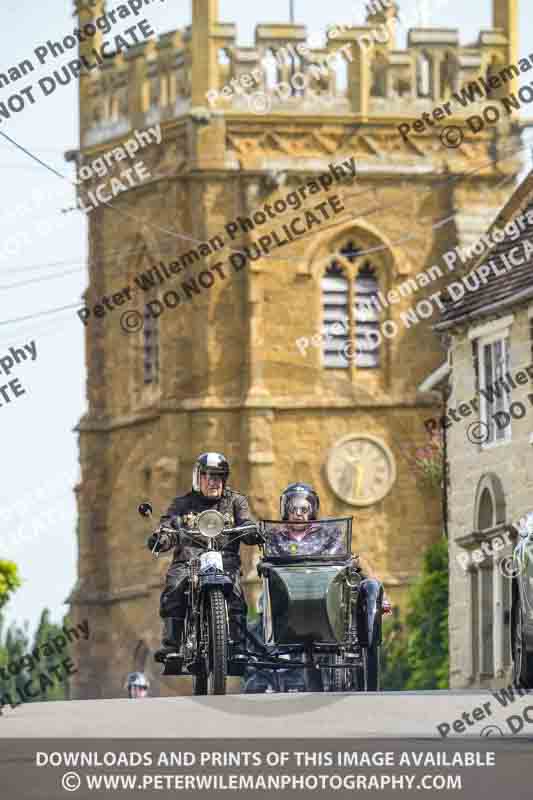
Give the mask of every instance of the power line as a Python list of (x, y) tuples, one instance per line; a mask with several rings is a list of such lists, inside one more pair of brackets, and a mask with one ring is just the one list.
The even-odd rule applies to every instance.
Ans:
[[(35, 313), (36, 314), (1, 322), (0, 325), (11, 324), (60, 312), (69, 308), (80, 308), (82, 304), (79, 303), (70, 305)], [(70, 183), (69, 179), (57, 172), (54, 168), (50, 167), (1, 131), (0, 136), (4, 137), (40, 164), (55, 174), (62, 179)], [(437, 184), (455, 181), (475, 174), (487, 166), (492, 166), (495, 162), (494, 158), (490, 161), (480, 165), (475, 169), (467, 173), (466, 176), (457, 175), (453, 176), (448, 176), (437, 182)], [(395, 207), (400, 203), (395, 203), (388, 206), (379, 206), (369, 211), (362, 213), (352, 214), (348, 219), (358, 219), (362, 217), (367, 216), (379, 210)], [(108, 201), (104, 201), (104, 205), (109, 207), (126, 217), (133, 219), (140, 224), (143, 224), (149, 228), (154, 226), (114, 207)], [(157, 229), (173, 237), (182, 239), (199, 244), (204, 243), (191, 237), (185, 236), (171, 232), (157, 226)], [(509, 158), (530, 146), (526, 144), (512, 150), (508, 158)], [(321, 232), (344, 223), (348, 220), (344, 219), (326, 227), (321, 227)], [(388, 249), (388, 244), (371, 250), (374, 252), (377, 250)], [(435, 191), (434, 185), (421, 193), (426, 193)], [(431, 226), (433, 230), (438, 225), (443, 225), (442, 220)], [(415, 238), (407, 236), (398, 242), (390, 243), (397, 244), (409, 238)], [(289, 258), (284, 260), (301, 261), (301, 258)], [(450, 220), (459, 212), (455, 212), (446, 219)], [(274, 258), (279, 260), (279, 256), (264, 256), (267, 258)], [(495, 163), (508, 159), (498, 158)], [(229, 248), (238, 254), (240, 251)], [(362, 251), (359, 256), (365, 255), (365, 251)], [(509, 177), (510, 176), (505, 176), (505, 180)], [(314, 235), (314, 232), (307, 235)]]
[(0, 290), (12, 289), (33, 284), (45, 282), (63, 277), (67, 275), (78, 273), (83, 271), (83, 266), (78, 268), (49, 276), (42, 276), (38, 278), (29, 279), (29, 280), (7, 285), (0, 285)]
[[(161, 232), (173, 237), (196, 244), (204, 244), (206, 243), (189, 236), (183, 235), (149, 223), (113, 206), (110, 201), (103, 201), (102, 205), (110, 208), (126, 218), (131, 219), (137, 223)], [(47, 164), (29, 151), (6, 134), (0, 131), (0, 135), (7, 139), (16, 147), (21, 150), (51, 172), (76, 187), (69, 179)], [(480, 171), (486, 166), (492, 166), (496, 160), (493, 159), (480, 165), (475, 169), (470, 171), (467, 175), (473, 175)], [(452, 182), (460, 179), (464, 176), (457, 175), (455, 176), (447, 176), (441, 181), (436, 181), (437, 186), (439, 182)], [(422, 192), (426, 193), (434, 191), (434, 185)], [(512, 152), (519, 152), (525, 149), (524, 145)], [(265, 258), (277, 259), (277, 256), (270, 256), (266, 255)], [(241, 252), (234, 248), (230, 248), (233, 252), (237, 253)], [(297, 258), (290, 258), (286, 260), (301, 260)], [(359, 213), (358, 217), (364, 216)]]
[(48, 310), (10, 320), (0, 321), (0, 326), (6, 325), (38, 318), (61, 312), (69, 309), (80, 308), (80, 303), (72, 304)]
[[(61, 312), (67, 309), (75, 308), (79, 309), (82, 303), (71, 305), (58, 308), (43, 312), (38, 312), (37, 314), (11, 320), (0, 322), (0, 325), (10, 324), (41, 317), (47, 315)], [(456, 216), (458, 212), (454, 212), (431, 226), (431, 230), (438, 229), (452, 220)], [(390, 245), (381, 245), (374, 248), (359, 252), (356, 256), (359, 258), (369, 253), (388, 249)], [(391, 243), (391, 247), (417, 237), (412, 234), (408, 234), (399, 240)], [(329, 226), (322, 227), (321, 231), (327, 230), (340, 224), (344, 224), (345, 220), (341, 220)], [(514, 176), (504, 176), (503, 180), (498, 184), (497, 188), (510, 180)], [(379, 206), (374, 210), (382, 210), (384, 206)], [(398, 203), (391, 205), (395, 207)]]

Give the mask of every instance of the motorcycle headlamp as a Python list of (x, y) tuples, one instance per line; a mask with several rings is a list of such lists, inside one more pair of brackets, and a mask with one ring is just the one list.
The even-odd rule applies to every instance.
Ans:
[(199, 532), (204, 536), (211, 539), (216, 537), (223, 531), (225, 522), (223, 515), (219, 512), (213, 509), (204, 511), (198, 516), (197, 523)]

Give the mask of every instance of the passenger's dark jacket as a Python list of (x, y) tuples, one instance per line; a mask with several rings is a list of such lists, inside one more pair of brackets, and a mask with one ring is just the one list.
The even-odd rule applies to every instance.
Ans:
[[(185, 495), (174, 498), (166, 512), (161, 518), (160, 523), (170, 527), (175, 527), (176, 518), (180, 516), (180, 527), (189, 529), (194, 537), (196, 517), (203, 511), (210, 509), (215, 509), (224, 515), (227, 527), (236, 527), (246, 524), (254, 523), (246, 497), (226, 486), (220, 499), (214, 503), (212, 499), (208, 499), (200, 493), (192, 491)], [(234, 534), (224, 536), (223, 543), (229, 543), (223, 552), (223, 560), (226, 567), (236, 567), (240, 565), (239, 547), (241, 542), (252, 546), (262, 540), (253, 531), (244, 535)], [(197, 556), (205, 550), (205, 546), (196, 546), (187, 538), (176, 533), (178, 539), (174, 548), (173, 563), (182, 563), (188, 561), (193, 556)], [(205, 543), (205, 539), (200, 536), (200, 541)]]

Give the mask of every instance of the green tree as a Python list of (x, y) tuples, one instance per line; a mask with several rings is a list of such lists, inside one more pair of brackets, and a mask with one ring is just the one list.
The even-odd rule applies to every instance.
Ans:
[[(63, 700), (69, 698), (69, 692), (68, 677), (65, 675), (61, 680), (49, 670), (50, 668), (57, 665), (66, 659), (70, 657), (69, 648), (69, 641), (59, 656), (57, 654), (45, 656), (44, 654), (40, 656), (38, 671), (52, 676), (54, 681), (54, 686), (46, 688), (45, 692), (35, 699), (39, 701), (46, 700)], [(32, 650), (45, 644), (62, 635), (62, 627), (50, 621), (50, 613), (48, 609), (44, 609), (41, 615), (38, 627), (35, 633)], [(65, 616), (61, 624), (66, 627), (71, 627), (68, 616)]]
[(428, 549), (424, 557), (421, 577), (410, 591), (404, 627), (397, 618), (384, 627), (384, 641), (382, 651), (382, 683), (385, 689), (427, 690), (448, 688), (449, 661), (448, 656), (448, 540), (444, 537)]
[[(0, 668), (5, 670), (10, 662), (12, 652), (24, 652), (24, 643), (19, 641), (21, 632), (12, 632), (8, 631), (4, 641), (3, 631), (4, 623), (1, 611), (6, 605), (14, 591), (21, 585), (21, 582), (15, 562), (0, 559)], [(16, 686), (16, 679), (7, 672), (7, 679), (3, 677), (0, 678), (0, 710), (1, 708), (1, 696), (6, 692), (11, 692)]]
[(11, 595), (21, 584), (20, 578), (18, 574), (17, 566), (14, 562), (0, 559), (0, 610), (6, 605), (9, 600)]

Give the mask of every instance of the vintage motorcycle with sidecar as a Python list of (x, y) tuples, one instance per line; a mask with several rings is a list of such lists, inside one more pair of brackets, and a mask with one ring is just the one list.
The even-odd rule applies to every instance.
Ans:
[[(189, 561), (188, 599), (182, 650), (165, 657), (161, 675), (192, 675), (194, 695), (225, 694), (227, 675), (242, 676), (246, 669), (275, 673), (296, 670), (302, 675), (305, 691), (375, 691), (379, 689), (379, 647), (381, 643), (382, 585), (376, 580), (362, 578), (354, 563), (351, 553), (351, 518), (328, 519), (315, 522), (321, 533), (314, 552), (304, 551), (296, 539), (281, 547), (279, 542), (287, 527), (287, 522), (265, 521), (236, 528), (225, 527), (224, 516), (215, 510), (207, 510), (199, 514), (195, 534), (177, 524), (172, 530), (159, 525), (158, 534), (170, 533), (189, 538), (204, 548), (204, 552)], [(233, 589), (232, 579), (224, 570), (222, 554), (230, 535), (238, 537), (256, 529), (262, 539), (262, 556), (257, 568), (263, 582), (264, 613), (262, 638), (247, 630), (246, 635), (253, 649), (237, 650), (229, 637), (228, 599)], [(138, 509), (142, 517), (152, 516), (152, 506), (143, 502)], [(290, 523), (292, 530), (303, 523)], [(158, 554), (157, 541), (152, 552)]]

